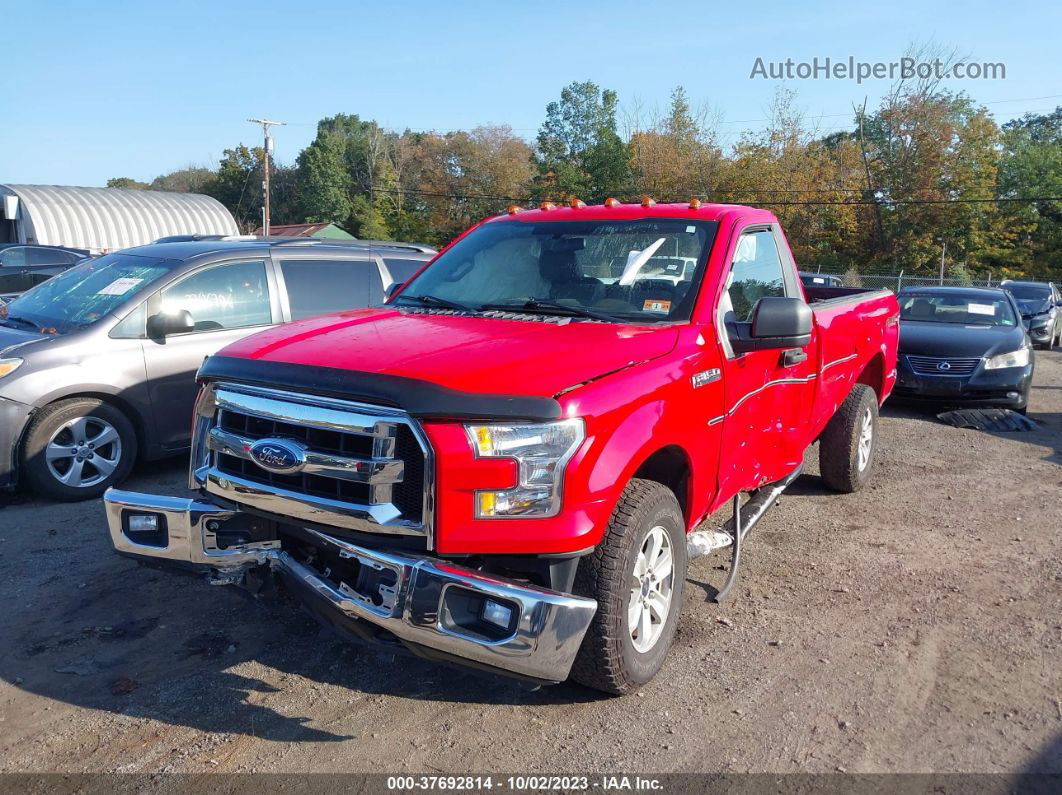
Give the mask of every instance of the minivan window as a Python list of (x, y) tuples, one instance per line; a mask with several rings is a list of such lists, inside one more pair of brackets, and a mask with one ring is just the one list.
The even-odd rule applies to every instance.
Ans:
[(91, 324), (120, 306), (132, 295), (168, 273), (177, 262), (170, 260), (116, 253), (85, 262), (47, 280), (8, 304), (6, 322), (15, 326), (20, 318), (43, 328), (52, 327), (62, 332)]
[(384, 262), (388, 270), (395, 282), (402, 283), (408, 280), (424, 266), (426, 260), (410, 259), (384, 258)]
[(377, 265), (374, 260), (326, 260), (293, 259), (280, 261), (280, 265), (288, 295), (291, 319), (296, 320), (341, 311), (366, 307), (382, 300), (382, 283)]
[(192, 315), (196, 333), (271, 324), (271, 304), (265, 265), (264, 261), (245, 261), (218, 265), (197, 272), (162, 290), (160, 308), (163, 314), (186, 310)]

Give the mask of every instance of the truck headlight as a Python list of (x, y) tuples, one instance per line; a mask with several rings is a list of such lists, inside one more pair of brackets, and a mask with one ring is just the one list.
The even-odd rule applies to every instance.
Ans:
[(547, 518), (555, 515), (560, 511), (563, 479), (566, 465), (585, 437), (585, 426), (582, 419), (570, 419), (551, 423), (496, 425), (467, 425), (466, 430), (477, 458), (508, 458), (517, 461), (518, 481), (514, 488), (501, 491), (475, 491), (476, 518)]
[(23, 360), (19, 358), (0, 358), (0, 377), (3, 377), (11, 373), (19, 367), (23, 362)]
[(1020, 367), (1024, 367), (1028, 365), (1030, 360), (1029, 348), (1024, 347), (1020, 349), (1009, 353), (1001, 354), (988, 358), (985, 365), (986, 370)]

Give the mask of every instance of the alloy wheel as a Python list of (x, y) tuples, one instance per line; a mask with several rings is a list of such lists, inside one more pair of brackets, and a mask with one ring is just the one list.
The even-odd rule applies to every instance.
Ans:
[(859, 471), (864, 471), (869, 464), (872, 450), (874, 426), (873, 415), (871, 409), (867, 408), (863, 416), (858, 444), (858, 455), (857, 462)]
[(673, 590), (674, 560), (670, 537), (663, 526), (654, 526), (648, 533), (635, 560), (627, 615), (629, 631), (635, 650), (642, 654), (649, 651), (657, 642), (661, 636), (670, 611)]
[(99, 484), (112, 474), (118, 466), (122, 455), (121, 439), (115, 427), (105, 420), (92, 416), (76, 417), (64, 423), (54, 432), (45, 450), (45, 458), (49, 472), (59, 482), (72, 488), (86, 488)]

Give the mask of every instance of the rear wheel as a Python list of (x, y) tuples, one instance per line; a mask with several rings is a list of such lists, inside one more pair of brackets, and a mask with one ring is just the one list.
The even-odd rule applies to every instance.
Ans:
[(23, 470), (31, 488), (41, 494), (61, 501), (74, 501), (98, 497), (109, 487), (123, 480), (129, 473), (135, 460), (137, 441), (133, 426), (120, 410), (102, 401), (94, 398), (75, 398), (56, 402), (42, 409), (34, 418), (27, 431), (23, 454)]
[(821, 476), (829, 487), (840, 492), (851, 493), (862, 487), (871, 475), (876, 450), (878, 409), (877, 396), (872, 388), (863, 384), (857, 384), (829, 422), (820, 439), (819, 459)]
[(597, 599), (598, 608), (572, 668), (571, 678), (588, 687), (614, 694), (630, 693), (653, 678), (663, 664), (673, 638), (682, 601), (687, 566), (684, 517), (672, 490), (653, 481), (633, 479), (627, 486), (611, 518), (602, 543), (579, 563), (574, 589), (576, 593)]

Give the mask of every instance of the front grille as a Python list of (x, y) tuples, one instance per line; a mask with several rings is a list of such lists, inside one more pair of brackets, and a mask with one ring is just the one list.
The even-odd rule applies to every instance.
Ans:
[[(196, 434), (193, 444), (193, 480), (208, 491), (254, 508), (293, 519), (367, 532), (430, 536), (431, 454), (424, 437), (411, 418), (397, 410), (268, 389), (220, 384), (206, 386), (196, 407)], [(261, 451), (274, 452), (278, 443), (293, 456), (292, 465), (262, 456)]]
[(906, 357), (915, 374), (939, 376), (969, 376), (975, 371), (982, 360), (979, 358), (916, 356), (910, 355)]

